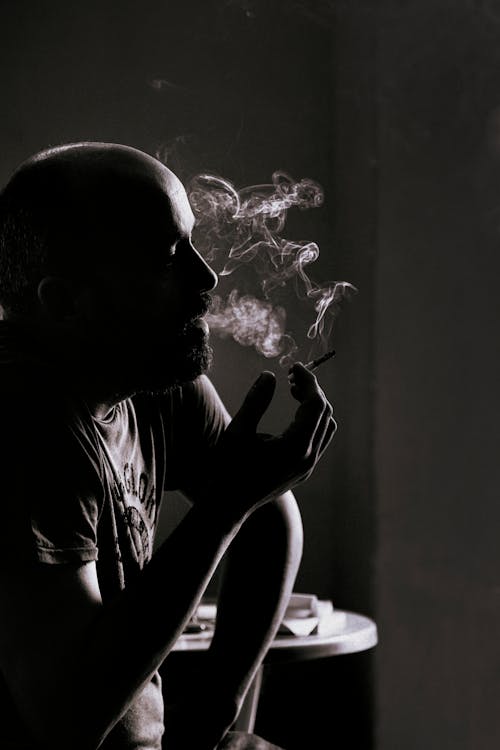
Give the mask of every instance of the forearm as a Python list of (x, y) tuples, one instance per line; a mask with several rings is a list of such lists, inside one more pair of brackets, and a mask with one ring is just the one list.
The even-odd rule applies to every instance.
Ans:
[[(248, 688), (277, 631), (295, 581), (302, 554), (302, 524), (299, 509), (290, 491), (254, 511), (244, 524), (226, 554), (222, 568), (221, 584), (218, 598), (216, 631), (209, 652), (205, 655), (197, 679), (211, 689), (193, 692), (188, 683), (184, 694), (177, 695), (180, 708), (166, 728), (166, 744), (174, 750), (188, 746), (201, 750), (214, 747), (236, 718)], [(187, 718), (192, 714), (201, 717), (202, 721), (192, 722)]]
[[(111, 602), (100, 607), (94, 619), (84, 632), (78, 644), (74, 644), (73, 657), (64, 660), (64, 667), (53, 681), (55, 696), (47, 695), (42, 721), (55, 721), (57, 726), (42, 727), (43, 736), (51, 737), (51, 747), (58, 747), (52, 739), (54, 728), (62, 739), (72, 737), (72, 748), (94, 748), (123, 714), (139, 691), (166, 657), (194, 611), (222, 556), (239, 529), (239, 523), (224, 521), (207, 506), (192, 508), (172, 534), (162, 545), (134, 583)], [(65, 687), (69, 683), (77, 687), (70, 695)], [(57, 704), (57, 716), (52, 710)]]
[(228, 689), (241, 699), (250, 681), (263, 658), (280, 624), (294, 584), (302, 556), (303, 534), (300, 512), (293, 494), (288, 492), (256, 510), (246, 522), (225, 557), (218, 600), (217, 626), (211, 649), (211, 656), (216, 668), (221, 688)]

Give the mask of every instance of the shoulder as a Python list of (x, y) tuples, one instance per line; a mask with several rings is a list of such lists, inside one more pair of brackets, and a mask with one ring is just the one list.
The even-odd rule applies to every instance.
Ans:
[(229, 423), (230, 418), (225, 406), (215, 386), (208, 376), (202, 375), (191, 383), (184, 385), (180, 390), (177, 407), (181, 409), (184, 418), (193, 424), (203, 424), (208, 430), (221, 429)]
[(209, 405), (222, 404), (222, 401), (213, 383), (207, 375), (202, 375), (195, 380), (181, 387), (184, 399), (189, 400), (199, 405)]
[(164, 425), (178, 445), (189, 445), (191, 452), (197, 446), (212, 444), (217, 441), (229, 422), (230, 417), (213, 383), (205, 374), (195, 380), (171, 390), (168, 395), (161, 399), (161, 406)]

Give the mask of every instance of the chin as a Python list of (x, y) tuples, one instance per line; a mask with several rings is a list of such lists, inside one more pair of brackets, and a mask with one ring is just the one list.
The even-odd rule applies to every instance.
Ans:
[(184, 335), (171, 346), (167, 346), (161, 354), (159, 361), (148, 363), (147, 372), (143, 371), (140, 378), (142, 382), (136, 392), (148, 393), (154, 395), (163, 395), (174, 387), (191, 382), (209, 370), (213, 357), (213, 352), (208, 342), (208, 338), (204, 332), (195, 326), (194, 331)]

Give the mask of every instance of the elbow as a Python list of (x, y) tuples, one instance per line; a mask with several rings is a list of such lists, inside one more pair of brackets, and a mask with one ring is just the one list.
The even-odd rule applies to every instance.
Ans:
[[(287, 570), (289, 574), (296, 574), (301, 562), (303, 551), (303, 526), (300, 511), (293, 493), (289, 491), (277, 497), (255, 510), (246, 522), (240, 534), (252, 547), (258, 540), (259, 557), (271, 567), (275, 565)], [(272, 559), (266, 561), (266, 555)]]
[(304, 542), (303, 524), (301, 514), (296, 500), (292, 492), (288, 492), (272, 500), (270, 504), (270, 523), (272, 523), (274, 534), (281, 538), (290, 566), (294, 568), (298, 569), (302, 558)]

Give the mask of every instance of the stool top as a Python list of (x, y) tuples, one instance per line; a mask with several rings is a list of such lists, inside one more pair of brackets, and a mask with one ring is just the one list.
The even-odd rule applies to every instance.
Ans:
[[(375, 622), (366, 616), (352, 612), (344, 611), (346, 616), (344, 627), (333, 635), (323, 636), (319, 635), (297, 636), (280, 635), (275, 638), (271, 645), (263, 663), (275, 663), (281, 661), (307, 660), (364, 651), (376, 646), (378, 642), (378, 634)], [(205, 632), (181, 635), (173, 648), (173, 652), (194, 652), (207, 650), (210, 644), (212, 635), (211, 630)]]

